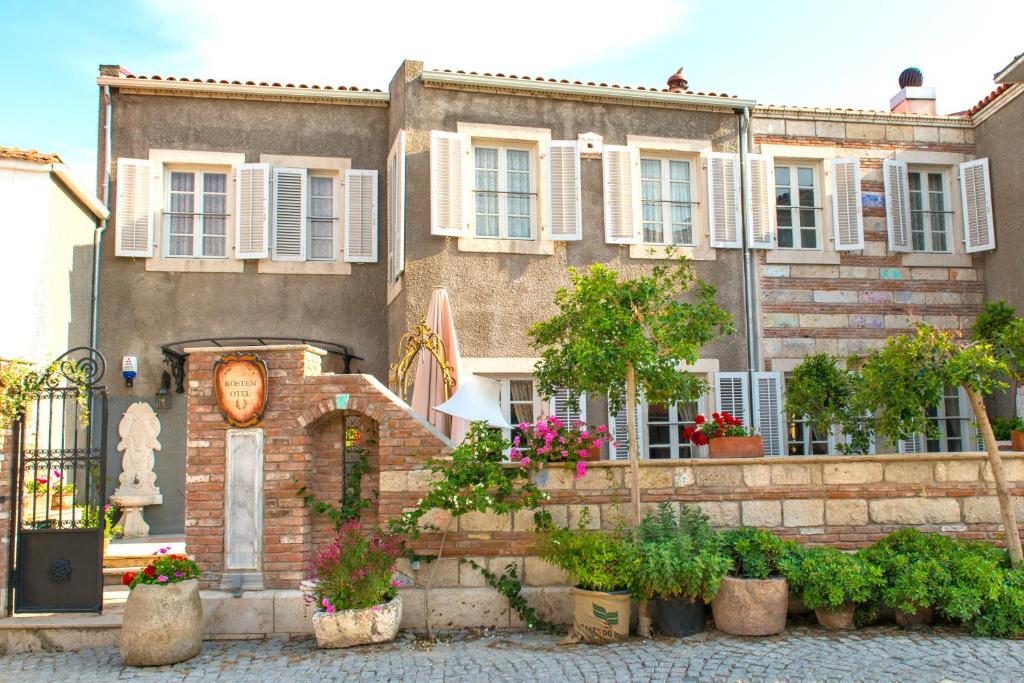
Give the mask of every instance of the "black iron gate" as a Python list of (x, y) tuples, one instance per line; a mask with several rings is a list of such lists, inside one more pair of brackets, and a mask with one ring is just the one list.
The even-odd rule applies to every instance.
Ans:
[(102, 610), (103, 577), (102, 572), (106, 461), (107, 389), (97, 384), (105, 370), (102, 356), (94, 349), (78, 348), (61, 355), (41, 380), (41, 389), (13, 430), (17, 456), (12, 466), (12, 481), (17, 485), (12, 521), (14, 544), (11, 580), (15, 612), (86, 612)]

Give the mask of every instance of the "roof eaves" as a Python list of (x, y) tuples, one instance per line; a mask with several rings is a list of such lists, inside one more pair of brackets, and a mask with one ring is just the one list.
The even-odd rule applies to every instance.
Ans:
[(198, 92), (217, 93), (227, 95), (248, 95), (374, 103), (386, 103), (390, 100), (389, 94), (378, 89), (360, 88), (356, 86), (328, 86), (272, 82), (239, 81), (153, 76), (125, 76), (101, 76), (96, 79), (98, 84), (112, 87), (179, 92)]
[(1024, 81), (1024, 52), (1011, 59), (1013, 60), (994, 75), (994, 82), (1003, 84)]

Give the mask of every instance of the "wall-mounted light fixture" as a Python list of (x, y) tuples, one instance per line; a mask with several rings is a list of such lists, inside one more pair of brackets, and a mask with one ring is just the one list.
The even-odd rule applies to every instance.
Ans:
[(172, 399), (172, 395), (170, 387), (171, 381), (171, 376), (166, 370), (162, 372), (160, 388), (156, 392), (155, 398), (156, 402), (156, 408), (159, 410), (166, 410), (171, 407)]

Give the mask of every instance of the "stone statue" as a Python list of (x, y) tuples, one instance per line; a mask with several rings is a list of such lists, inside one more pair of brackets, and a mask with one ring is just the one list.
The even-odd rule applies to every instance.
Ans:
[(118, 431), (120, 439), (116, 450), (125, 452), (122, 459), (122, 472), (119, 476), (119, 485), (110, 500), (124, 511), (120, 521), (126, 538), (148, 536), (149, 526), (145, 523), (142, 512), (143, 506), (162, 504), (162, 496), (155, 484), (156, 476), (153, 470), (155, 463), (155, 452), (161, 448), (158, 438), (161, 426), (158, 418), (149, 404), (141, 401), (130, 405), (119, 422)]

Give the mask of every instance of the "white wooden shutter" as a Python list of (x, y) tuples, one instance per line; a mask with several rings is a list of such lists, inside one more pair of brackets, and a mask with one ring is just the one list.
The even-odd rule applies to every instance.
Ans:
[[(609, 445), (609, 459), (629, 460), (627, 415), (624, 396), (621, 402), (623, 407), (616, 413), (609, 412), (609, 420), (608, 424), (613, 440)], [(636, 420), (640, 458), (645, 458), (645, 450), (643, 440), (644, 431), (642, 421), (643, 410), (642, 401), (638, 398), (636, 402)], [(611, 402), (609, 397), (609, 406)]]
[(763, 441), (764, 456), (780, 456), (785, 454), (785, 441), (784, 437), (787, 423), (782, 396), (783, 377), (779, 372), (752, 372), (754, 398), (752, 402), (753, 414), (753, 425), (756, 426)]
[(578, 399), (578, 409), (570, 399), (568, 389), (561, 389), (549, 400), (549, 415), (556, 417), (567, 425), (573, 425), (579, 422), (586, 423), (586, 394), (581, 394)]
[(834, 158), (831, 164), (833, 223), (835, 236), (834, 246), (837, 251), (850, 250), (862, 250), (864, 246), (864, 234), (860, 174), (860, 163), (858, 158)]
[(909, 205), (909, 198), (907, 166), (906, 162), (893, 160), (883, 160), (883, 175), (886, 200), (886, 217), (888, 233), (888, 242), (889, 250), (893, 252), (912, 252), (911, 220)]
[(435, 235), (460, 237), (465, 235), (469, 208), (464, 201), (467, 187), (463, 185), (472, 181), (472, 177), (464, 177), (463, 167), (466, 155), (471, 151), (466, 137), (457, 133), (438, 131), (431, 131), (430, 175), (431, 181), (431, 234)]
[(738, 418), (746, 425), (750, 425), (749, 396), (747, 378), (747, 372), (720, 372), (715, 374), (716, 412), (720, 413), (725, 411)]
[(388, 283), (394, 285), (404, 271), (405, 213), (405, 131), (400, 129), (389, 154), (387, 166), (387, 179), (388, 271)]
[(254, 259), (267, 258), (269, 254), (269, 225), (270, 221), (269, 202), (270, 165), (265, 163), (241, 164), (236, 167), (236, 257), (240, 259)]
[(152, 164), (149, 160), (119, 158), (117, 162), (117, 173), (115, 231), (116, 243), (115, 256), (138, 257), (153, 257), (154, 231), (152, 200)]
[(982, 158), (960, 164), (960, 179), (965, 241), (965, 252), (970, 253), (995, 249), (994, 226), (991, 202), (991, 191), (988, 158)]
[(747, 156), (749, 184), (747, 190), (748, 224), (748, 243), (751, 248), (770, 249), (774, 247), (775, 224), (775, 191), (773, 158), (766, 155), (752, 154)]
[(914, 434), (908, 439), (902, 439), (898, 441), (897, 445), (899, 453), (925, 453), (927, 449), (925, 437), (923, 434)]
[(307, 176), (306, 169), (296, 168), (275, 168), (273, 170), (274, 225), (273, 234), (273, 259), (278, 260), (287, 260), (304, 261), (306, 257), (306, 217), (307, 195)]
[(640, 235), (640, 193), (639, 154), (637, 148), (627, 146), (605, 145), (603, 149), (603, 173), (604, 213), (606, 244), (632, 244), (639, 243)]
[(345, 172), (344, 202), (345, 206), (344, 235), (344, 261), (349, 262), (361, 262), (365, 263), (376, 262), (378, 258), (377, 234), (378, 230), (378, 175), (376, 170), (354, 170), (350, 169)]
[(548, 239), (562, 241), (573, 241), (582, 239), (580, 161), (577, 141), (551, 141), (548, 146), (547, 160), (548, 166), (548, 195), (547, 199), (550, 228), (548, 232)]
[(738, 154), (713, 152), (707, 155), (708, 208), (712, 247), (739, 248), (741, 244), (740, 228), (741, 224), (739, 193), (739, 178), (740, 172)]

